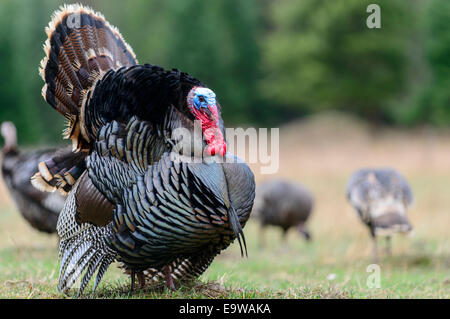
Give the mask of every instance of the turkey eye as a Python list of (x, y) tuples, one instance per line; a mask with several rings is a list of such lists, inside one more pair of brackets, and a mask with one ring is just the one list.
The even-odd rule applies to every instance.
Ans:
[(205, 102), (205, 100), (203, 96), (199, 96), (199, 101), (201, 102)]

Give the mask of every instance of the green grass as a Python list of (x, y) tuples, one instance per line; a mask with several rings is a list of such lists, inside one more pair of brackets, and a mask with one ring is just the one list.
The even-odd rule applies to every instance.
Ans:
[[(339, 242), (330, 241), (319, 233), (311, 243), (306, 243), (293, 230), (288, 236), (287, 242), (282, 243), (278, 229), (269, 229), (266, 233), (266, 247), (260, 248), (258, 242), (258, 226), (254, 221), (250, 221), (245, 230), (249, 247), (249, 258), (241, 258), (239, 250), (235, 244), (219, 256), (198, 282), (180, 288), (174, 293), (162, 287), (150, 287), (130, 293), (130, 279), (113, 264), (108, 271), (94, 296), (98, 298), (450, 298), (450, 261), (448, 250), (444, 250), (439, 241), (426, 241), (422, 238), (394, 238), (394, 256), (381, 258), (381, 288), (369, 289), (366, 284), (369, 274), (366, 269), (370, 262), (370, 242), (368, 236), (358, 241), (350, 234), (343, 236)], [(23, 221), (12, 208), (1, 211), (0, 264), (0, 298), (71, 298), (74, 294), (64, 295), (57, 291), (58, 269), (57, 242), (55, 237), (35, 232)], [(84, 297), (91, 297), (88, 288)]]
[[(129, 294), (130, 280), (114, 265), (110, 266), (94, 297), (103, 298), (450, 298), (450, 166), (450, 134), (436, 134), (426, 131), (381, 131), (373, 134), (351, 122), (342, 122), (334, 117), (324, 123), (316, 120), (294, 124), (280, 131), (280, 168), (277, 175), (304, 183), (312, 190), (316, 200), (314, 211), (309, 225), (314, 240), (307, 244), (294, 230), (289, 233), (286, 242), (281, 242), (279, 229), (268, 229), (265, 236), (266, 247), (260, 248), (258, 242), (258, 225), (252, 219), (244, 229), (248, 246), (248, 258), (241, 258), (239, 247), (235, 244), (218, 256), (197, 283), (179, 288), (175, 293), (161, 287), (149, 287)], [(367, 285), (368, 277), (373, 274), (366, 271), (371, 263), (371, 242), (366, 227), (361, 224), (345, 197), (345, 185), (350, 174), (359, 167), (391, 166), (400, 170), (410, 182), (415, 196), (415, 203), (407, 212), (416, 233), (411, 237), (393, 237), (393, 255), (379, 258), (381, 288), (370, 289)], [(39, 233), (30, 228), (12, 206), (4, 189), (0, 183), (0, 298), (70, 298), (74, 295), (65, 296), (57, 291), (58, 272), (57, 237)], [(257, 182), (270, 177), (259, 174), (258, 165), (252, 165)], [(90, 296), (87, 288), (85, 298)]]

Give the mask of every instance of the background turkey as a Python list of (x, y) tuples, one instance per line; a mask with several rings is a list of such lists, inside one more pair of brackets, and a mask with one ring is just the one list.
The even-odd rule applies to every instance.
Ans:
[(32, 186), (30, 179), (38, 170), (38, 163), (47, 159), (55, 154), (56, 149), (50, 149), (33, 151), (22, 153), (17, 146), (17, 138), (16, 129), (13, 123), (4, 121), (1, 125), (1, 133), (5, 141), (5, 145), (2, 151), (2, 175), (6, 185), (18, 209), (27, 222), (34, 228), (40, 231), (48, 233), (52, 233), (56, 232), (57, 221), (59, 214), (63, 207), (65, 198), (57, 192), (51, 193), (41, 191)]
[[(42, 92), (47, 102), (69, 120), (65, 136), (72, 140), (74, 151), (61, 166), (51, 159), (40, 164), (40, 172), (34, 176), (34, 184), (43, 186), (60, 185), (70, 192), (57, 226), (61, 241), (60, 247), (61, 265), (59, 289), (66, 292), (84, 272), (79, 292), (80, 294), (98, 268), (94, 290), (111, 262), (117, 259), (132, 276), (132, 288), (136, 272), (141, 285), (147, 280), (165, 279), (168, 287), (174, 290), (174, 280), (196, 278), (207, 268), (217, 254), (237, 238), (243, 252), (246, 247), (242, 229), (249, 217), (254, 197), (254, 177), (248, 166), (227, 153), (220, 105), (213, 91), (191, 76), (175, 69), (170, 71), (154, 65), (138, 65), (133, 51), (125, 42), (116, 28), (110, 26), (100, 14), (77, 5), (63, 7), (55, 13), (46, 31), (48, 36), (45, 46), (46, 57), (42, 60), (40, 73), (45, 82)], [(203, 139), (178, 139), (174, 137), (175, 129), (182, 128), (189, 133), (194, 132), (194, 121), (199, 121)], [(218, 163), (211, 161), (213, 154), (234, 161), (234, 163)], [(204, 150), (207, 158), (202, 162), (201, 155)], [(194, 157), (201, 162), (193, 163)]]
[(283, 231), (283, 240), (290, 228), (294, 227), (308, 240), (312, 239), (310, 233), (305, 224), (312, 212), (314, 200), (310, 191), (302, 185), (284, 180), (272, 180), (259, 184), (256, 191), (254, 210), (254, 216), (259, 219), (261, 226), (260, 233), (260, 243), (262, 246), (264, 242), (263, 233), (266, 226), (271, 225), (280, 227)]
[(373, 252), (374, 259), (378, 260), (376, 236), (382, 236), (386, 237), (386, 253), (391, 254), (391, 236), (395, 233), (408, 233), (412, 231), (412, 227), (407, 216), (407, 210), (413, 201), (413, 197), (411, 189), (406, 180), (400, 173), (393, 169), (386, 168), (384, 169), (362, 169), (355, 172), (351, 177), (347, 186), (347, 195), (350, 202), (358, 213), (359, 217), (369, 228), (374, 247)]

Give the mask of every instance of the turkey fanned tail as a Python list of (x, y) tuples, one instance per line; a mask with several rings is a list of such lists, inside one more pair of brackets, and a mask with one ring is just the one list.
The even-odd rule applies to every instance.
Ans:
[(75, 219), (77, 209), (75, 196), (78, 186), (78, 184), (70, 193), (58, 222), (57, 230), (61, 239), (60, 244), (59, 251), (61, 262), (58, 289), (62, 292), (66, 292), (75, 285), (78, 279), (82, 276), (81, 282), (78, 291), (78, 296), (83, 292), (92, 276), (97, 272), (93, 290), (94, 292), (110, 264), (115, 260), (116, 253), (109, 248), (106, 243), (107, 238), (113, 234), (112, 226), (99, 227), (89, 224), (78, 225)]
[(42, 190), (51, 191), (56, 187), (65, 193), (69, 192), (76, 180), (84, 171), (84, 158), (89, 152), (95, 136), (87, 132), (87, 122), (98, 122), (96, 118), (85, 116), (88, 98), (103, 75), (110, 71), (135, 65), (137, 61), (133, 51), (116, 28), (108, 23), (101, 14), (89, 8), (75, 4), (63, 6), (53, 14), (51, 21), (46, 29), (47, 39), (44, 45), (45, 57), (41, 60), (39, 72), (45, 83), (42, 89), (42, 95), (49, 104), (67, 119), (67, 128), (64, 132), (64, 138), (71, 139), (74, 153), (80, 152), (84, 154), (67, 154), (59, 158), (55, 157), (48, 161), (41, 163), (39, 167), (40, 171), (34, 178), (34, 185)]

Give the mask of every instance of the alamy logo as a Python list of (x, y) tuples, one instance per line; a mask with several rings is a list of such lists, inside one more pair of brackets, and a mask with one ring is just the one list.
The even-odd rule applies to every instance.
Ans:
[(366, 269), (367, 273), (371, 273), (368, 277), (366, 283), (367, 287), (371, 289), (380, 288), (381, 288), (381, 269), (379, 265), (377, 264), (370, 264)]
[[(260, 170), (261, 174), (273, 174), (277, 172), (279, 168), (279, 128), (271, 128), (270, 131), (266, 128), (250, 128), (245, 129), (241, 128), (225, 128), (225, 134), (227, 141), (227, 152), (235, 155), (239, 159), (251, 164), (260, 164)], [(207, 148), (203, 146), (204, 140), (200, 121), (194, 121), (194, 129), (192, 130), (182, 127), (177, 128), (172, 131), (170, 138), (173, 144), (173, 151), (184, 155), (184, 161), (190, 161), (195, 163), (199, 163), (212, 160), (219, 163), (239, 163), (235, 157), (231, 156), (219, 157), (215, 156), (211, 159), (207, 154)]]
[(370, 4), (369, 6), (368, 4), (366, 11), (367, 13), (371, 13), (367, 18), (366, 23), (367, 27), (371, 29), (377, 28), (377, 29), (381, 28), (381, 9), (379, 5), (377, 4)]
[(81, 27), (81, 14), (78, 12), (68, 15), (66, 20), (66, 24), (69, 29), (76, 29)]

